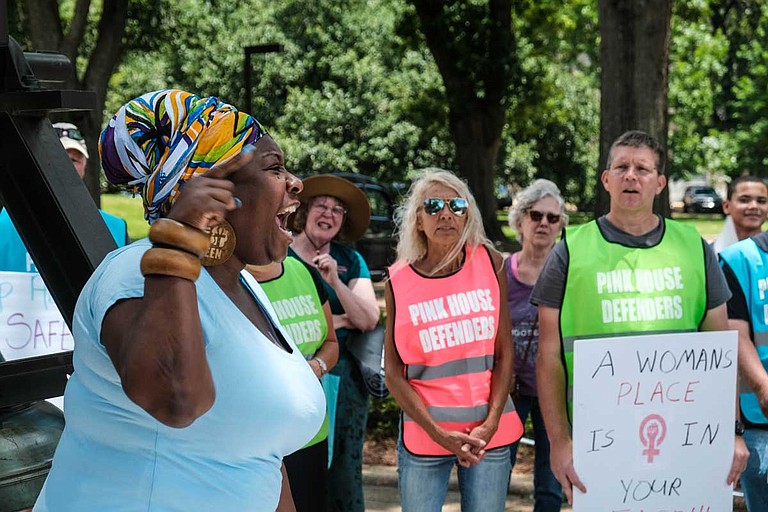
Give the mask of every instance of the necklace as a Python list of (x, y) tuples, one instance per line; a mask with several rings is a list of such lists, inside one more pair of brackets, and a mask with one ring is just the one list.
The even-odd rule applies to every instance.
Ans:
[(317, 252), (319, 254), (323, 248), (324, 248), (330, 244), (331, 240), (329, 240), (321, 244), (317, 244), (309, 235), (308, 233), (304, 232), (304, 234), (307, 239), (313, 247)]

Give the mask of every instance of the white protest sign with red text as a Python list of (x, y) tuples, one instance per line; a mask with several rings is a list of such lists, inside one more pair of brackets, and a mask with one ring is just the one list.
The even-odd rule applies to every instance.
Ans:
[(574, 393), (573, 436), (574, 468), (587, 489), (586, 495), (574, 488), (574, 512), (732, 512), (732, 488), (725, 483), (733, 459), (737, 360), (737, 335), (735, 331), (651, 335), (583, 340), (576, 340), (574, 350)]

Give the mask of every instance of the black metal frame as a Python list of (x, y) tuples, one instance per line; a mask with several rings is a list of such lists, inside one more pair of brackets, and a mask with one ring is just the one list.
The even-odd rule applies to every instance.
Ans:
[[(82, 91), (41, 90), (38, 80), (24, 80), (31, 69), (23, 56), (14, 50), (15, 43), (8, 36), (6, 2), (0, 1), (0, 124), (0, 200), (7, 210), (61, 313), (71, 330), (73, 312), (80, 291), (103, 257), (117, 247), (84, 184), (77, 175), (48, 118), (49, 112), (60, 112), (90, 110), (96, 105), (95, 93)], [(0, 407), (62, 395), (67, 375), (73, 371), (71, 351), (58, 354), (0, 363)], [(59, 64), (62, 56), (51, 56)]]

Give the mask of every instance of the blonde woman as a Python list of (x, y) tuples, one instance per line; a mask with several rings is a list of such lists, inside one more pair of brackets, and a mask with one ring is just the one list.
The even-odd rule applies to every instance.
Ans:
[(425, 171), (413, 184), (397, 219), (399, 227), (398, 261), (390, 268), (390, 279), (386, 284), (387, 322), (385, 345), (385, 363), (388, 388), (403, 411), (398, 449), (399, 488), (404, 512), (440, 511), (444, 502), (452, 466), (457, 465), (463, 511), (504, 511), (510, 467), (509, 445), (521, 438), (522, 426), (509, 395), (513, 371), (511, 332), (508, 311), (505, 306), (506, 284), (501, 255), (492, 248), (485, 235), (479, 210), (466, 184), (449, 171), (431, 169)]

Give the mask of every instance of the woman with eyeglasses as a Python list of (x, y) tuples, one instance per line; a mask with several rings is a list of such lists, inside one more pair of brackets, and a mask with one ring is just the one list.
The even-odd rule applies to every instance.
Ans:
[(335, 423), (329, 435), (332, 460), (328, 475), (328, 511), (361, 512), (365, 510), (362, 481), (362, 455), (368, 408), (368, 394), (361, 373), (347, 346), (347, 339), (351, 330), (370, 331), (376, 327), (380, 314), (368, 267), (360, 254), (341, 242), (354, 242), (364, 234), (370, 221), (371, 209), (365, 194), (350, 181), (337, 176), (326, 174), (308, 177), (303, 182), (304, 187), (299, 196), (301, 203), (292, 220), (294, 240), (288, 253), (315, 267), (323, 279), (333, 315), (333, 325), (339, 345), (339, 359), (331, 374), (339, 378), (339, 389)]
[[(562, 501), (562, 488), (549, 467), (549, 443), (537, 397), (536, 362), (538, 347), (538, 308), (529, 302), (533, 288), (559, 234), (567, 224), (568, 217), (564, 209), (564, 201), (557, 186), (549, 180), (539, 179), (517, 194), (509, 211), (508, 223), (516, 231), (523, 248), (506, 259), (505, 266), (507, 285), (507, 302), (512, 323), (512, 336), (514, 345), (515, 377), (512, 388), (514, 401), (523, 424), (530, 413), (534, 432), (535, 448), (534, 479), (534, 511), (539, 512), (560, 512)], [(518, 446), (516, 442), (510, 449), (513, 468), (515, 462)]]
[(451, 469), (457, 464), (462, 511), (504, 511), (510, 468), (510, 445), (521, 437), (523, 429), (509, 394), (513, 373), (513, 358), (509, 313), (504, 300), (507, 294), (502, 255), (493, 249), (485, 234), (479, 210), (466, 184), (449, 171), (428, 168), (412, 185), (404, 203), (396, 215), (400, 237), (397, 249), (398, 260), (390, 269), (390, 278), (386, 286), (387, 324), (385, 339), (385, 370), (388, 389), (402, 409), (401, 429), (398, 444), (399, 487), (403, 512), (438, 512), (445, 501)]

